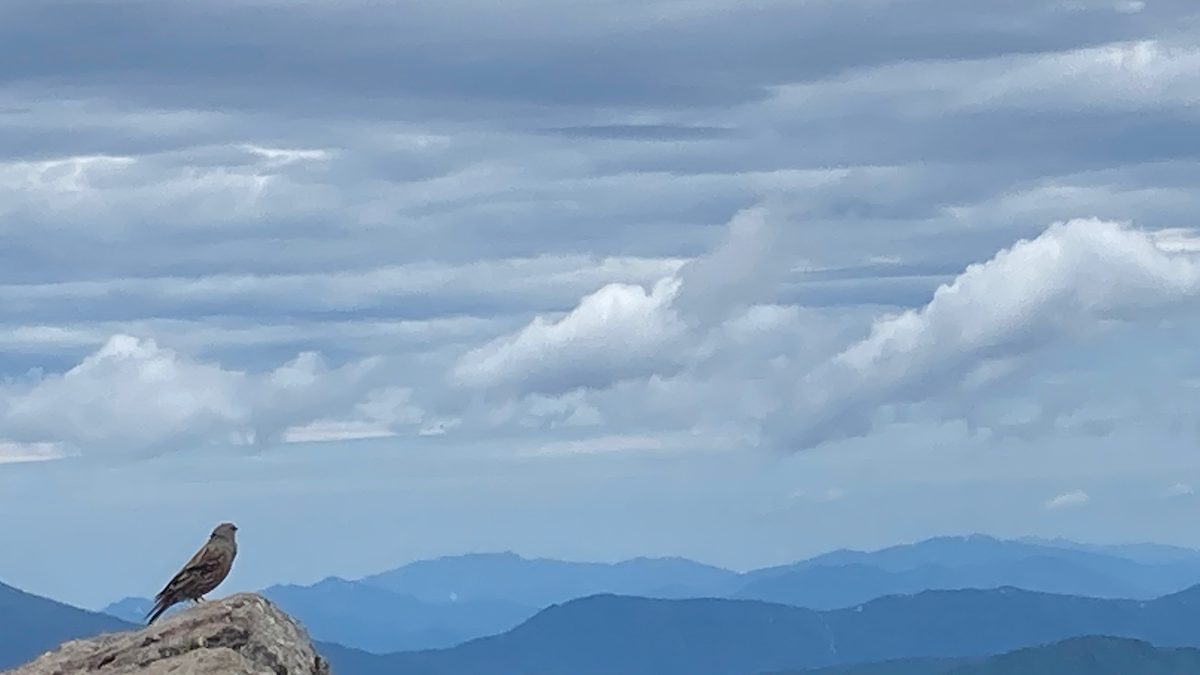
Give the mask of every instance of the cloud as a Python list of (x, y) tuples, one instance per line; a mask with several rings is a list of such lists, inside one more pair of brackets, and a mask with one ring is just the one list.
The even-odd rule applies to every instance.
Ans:
[(584, 297), (572, 311), (557, 319), (540, 316), (514, 334), (504, 336), (470, 352), (459, 361), (453, 374), (457, 381), (478, 388), (513, 387), (524, 393), (558, 394), (578, 388), (602, 389), (627, 378), (672, 374), (703, 353), (702, 337), (725, 321), (735, 319), (747, 330), (754, 332), (754, 321), (761, 326), (773, 323), (769, 309), (742, 316), (742, 312), (767, 297), (790, 266), (791, 252), (783, 244), (785, 227), (767, 208), (759, 206), (737, 212), (727, 225), (723, 237), (710, 252), (687, 261), (672, 275), (663, 277), (649, 288), (634, 284), (612, 283)]
[[(315, 353), (304, 353), (273, 370), (257, 373), (229, 370), (216, 363), (196, 360), (159, 346), (155, 341), (117, 334), (96, 351), (62, 374), (31, 373), (26, 379), (7, 382), (0, 392), (0, 437), (23, 444), (60, 444), (85, 453), (109, 453), (142, 456), (206, 444), (265, 444), (277, 441), (288, 429), (355, 406), (372, 389), (375, 363), (364, 361), (331, 368)], [(375, 421), (390, 421), (379, 415)]]
[(531, 395), (560, 396), (572, 391), (589, 421), (640, 430), (684, 428), (696, 425), (754, 436), (758, 427), (766, 444), (797, 450), (872, 432), (884, 411), (898, 421), (896, 406), (932, 401), (934, 414), (968, 419), (972, 431), (991, 430), (996, 437), (1023, 438), (1049, 431), (1102, 435), (1114, 430), (1113, 416), (1128, 407), (1115, 402), (1088, 405), (1065, 391), (1037, 405), (1015, 399), (984, 406), (993, 388), (1021, 377), (1031, 358), (1061, 344), (1086, 341), (1116, 325), (1158, 320), (1193, 301), (1200, 290), (1200, 269), (1189, 229), (1147, 231), (1108, 221), (1080, 219), (1056, 223), (1037, 236), (1017, 242), (937, 288), (925, 306), (875, 318), (867, 324), (867, 337), (840, 342), (857, 323), (794, 306), (762, 304), (799, 278), (838, 278), (835, 270), (811, 270), (801, 256), (795, 223), (782, 218), (775, 207), (759, 206), (737, 212), (709, 252), (693, 258), (651, 287), (616, 282), (584, 297), (573, 310), (557, 317), (543, 316), (460, 357), (451, 372), (452, 380), (466, 390), (497, 396), (489, 413), (467, 415), (478, 424), (551, 428), (569, 415), (536, 413)]
[(724, 234), (712, 251), (687, 262), (677, 273), (681, 288), (675, 307), (684, 315), (708, 324), (726, 318), (736, 310), (771, 299), (770, 293), (793, 267), (798, 265), (793, 234), (800, 223), (781, 223), (782, 217), (765, 204), (739, 211), (726, 226)]
[[(676, 270), (683, 261), (666, 258), (597, 257), (580, 255), (548, 256), (532, 258), (495, 258), (460, 265), (427, 262), (399, 265), (369, 266), (363, 269), (293, 273), (212, 274), (201, 276), (156, 276), (33, 283), (0, 284), (0, 298), (21, 316), (55, 316), (68, 313), (65, 304), (73, 306), (72, 316), (80, 316), (79, 304), (85, 301), (88, 314), (126, 318), (146, 316), (166, 308), (179, 308), (181, 314), (194, 314), (215, 308), (260, 316), (264, 310), (305, 311), (310, 314), (395, 307), (399, 298), (408, 309), (407, 315), (429, 317), (428, 303), (417, 305), (423, 297), (438, 295), (443, 303), (454, 301), (445, 314), (461, 314), (466, 308), (482, 312), (495, 308), (522, 310), (550, 303), (575, 301), (579, 294), (603, 283), (618, 280), (630, 282), (652, 281)], [(123, 300), (124, 308), (104, 306), (103, 301), (116, 296)], [(504, 294), (504, 302), (496, 301), (496, 293)]]
[(48, 461), (61, 458), (66, 455), (56, 443), (17, 443), (6, 441), (0, 441), (0, 464)]
[(1090, 496), (1085, 492), (1081, 490), (1075, 490), (1070, 492), (1059, 495), (1045, 502), (1042, 506), (1048, 510), (1055, 510), (1081, 507), (1090, 502)]
[(810, 106), (809, 115), (825, 117), (842, 113), (857, 117), (879, 115), (873, 107), (885, 101), (900, 108), (908, 115), (925, 115), (934, 111), (949, 116), (966, 113), (993, 114), (1003, 109), (1048, 112), (1084, 108), (1113, 111), (1145, 109), (1147, 103), (1164, 108), (1186, 105), (1200, 93), (1200, 79), (1194, 74), (1200, 52), (1186, 41), (1175, 42), (1165, 39), (1121, 40), (1073, 49), (1027, 53), (1015, 52), (984, 59), (941, 59), (900, 62), (855, 70), (825, 81), (794, 83), (777, 88), (773, 105)]
[(515, 334), (497, 339), (466, 354), (455, 368), (454, 376), (466, 385), (488, 387), (514, 385), (529, 391), (559, 393), (579, 387), (600, 386), (629, 377), (649, 374), (662, 367), (661, 353), (665, 346), (680, 334), (682, 326), (669, 307), (679, 283), (665, 278), (649, 290), (637, 285), (611, 284), (585, 297), (575, 309), (561, 319), (555, 320), (539, 317)]
[(420, 424), (425, 418), (425, 412), (413, 400), (413, 390), (403, 387), (385, 387), (368, 392), (362, 402), (357, 404), (345, 419), (319, 419), (309, 423), (287, 429), (283, 435), (284, 442), (325, 442), (329, 441), (383, 438), (395, 436), (400, 427), (410, 427)]
[[(89, 362), (114, 333), (174, 349), (182, 403), (145, 431), (154, 447), (228, 436), (318, 441), (396, 434), (569, 433), (588, 426), (636, 436), (699, 426), (755, 439), (765, 418), (768, 439), (794, 448), (872, 430), (877, 417), (900, 419), (905, 401), (973, 402), (1026, 371), (1030, 349), (1067, 343), (1112, 319), (1056, 309), (1031, 310), (1029, 330), (990, 347), (957, 326), (990, 325), (992, 308), (931, 310), (910, 354), (890, 345), (859, 374), (849, 361), (891, 338), (862, 338), (877, 313), (922, 306), (937, 287), (1021, 236), (1036, 237), (1044, 224), (1090, 212), (1162, 226), (1153, 236), (1159, 250), (1184, 256), (1200, 251), (1191, 228), (1197, 173), (1186, 113), (1196, 91), (1196, 49), (1172, 36), (1197, 13), (1188, 3), (1158, 2), (1126, 15), (1119, 0), (877, 3), (618, 2), (588, 9), (535, 0), (499, 10), (469, 3), (403, 9), (383, 3), (214, 2), (201, 11), (183, 2), (136, 2), (102, 13), (86, 0), (65, 0), (66, 14), (32, 0), (7, 2), (0, 43), (0, 72), (13, 85), (0, 92), (0, 306), (0, 373), (9, 377), (0, 411), (20, 438), (65, 437), (73, 443), (128, 442), (105, 417), (56, 432), (43, 424), (42, 396), (97, 407), (53, 382)], [(360, 383), (346, 371), (344, 393), (315, 394), (343, 371), (315, 361), (305, 397), (263, 394), (284, 386), (268, 375), (299, 353), (319, 353), (339, 363), (388, 362)], [(1067, 405), (983, 421), (995, 434), (1038, 433), (1073, 414), (1074, 398)], [(361, 406), (376, 388), (409, 392), (395, 419), (383, 419)], [(25, 36), (70, 34), (87, 60), (43, 54)], [(818, 56), (797, 61), (777, 57), (799, 38)], [(281, 56), (262, 68), (244, 69), (245, 49)], [(1037, 274), (1029, 285), (996, 284), (1040, 302)], [(118, 48), (99, 48), (89, 35), (122, 35)], [(52, 373), (32, 380), (15, 376), (32, 366)], [(39, 53), (36, 59), (3, 59), (4, 50)], [(187, 378), (212, 385), (191, 396)], [(383, 61), (404, 66), (378, 78)], [(113, 374), (127, 389), (140, 378)], [(126, 30), (134, 13), (146, 31)], [(877, 329), (903, 330), (882, 318)]]
[(1012, 367), (1012, 361), (1059, 343), (1091, 336), (1109, 322), (1150, 321), (1167, 316), (1200, 293), (1200, 259), (1175, 247), (1159, 247), (1153, 234), (1114, 222), (1088, 219), (1056, 223), (1034, 239), (1022, 240), (983, 263), (971, 265), (953, 281), (938, 288), (926, 306), (877, 319), (866, 336), (802, 377), (795, 408), (783, 419), (776, 419), (772, 429), (789, 448), (806, 448), (830, 440), (866, 434), (872, 427), (872, 416), (886, 405), (921, 401), (937, 394), (960, 390), (961, 385), (997, 366)]
[(1192, 485), (1185, 483), (1175, 483), (1167, 488), (1164, 492), (1164, 496), (1169, 499), (1173, 498), (1186, 497), (1195, 494), (1195, 490)]
[[(771, 1), (750, 6), (728, 0), (705, 2), (609, 2), (593, 8), (541, 0), (498, 8), (479, 3), (441, 3), (420, 8), (354, 1), (341, 3), (209, 2), (201, 9), (182, 2), (135, 1), (97, 11), (85, 0), (61, 1), (62, 14), (35, 0), (10, 0), (0, 38), (0, 75), (13, 82), (104, 91), (109, 97), (164, 102), (177, 109), (270, 111), (302, 108), (308, 114), (343, 112), (381, 117), (438, 113), (462, 118), (495, 117), (505, 109), (646, 107), (733, 106), (761, 99), (772, 85), (795, 80), (818, 80), (852, 68), (934, 58), (968, 60), (1008, 52), (1038, 52), (1089, 45), (1176, 22), (1188, 8), (1161, 2), (1159, 11), (1120, 14), (1111, 2), (1082, 4), (1069, 11), (1047, 11), (1045, 0), (981, 0), (968, 8), (939, 0), (917, 0), (905, 3), (853, 0), (802, 4)], [(54, 41), (74, 41), (84, 58), (40, 54), (38, 59), (19, 58), (33, 48), (27, 35), (43, 35)], [(814, 58), (780, 60), (777, 55), (798, 42), (807, 45)], [(264, 52), (277, 56), (245, 69), (246, 59)], [(118, 36), (118, 42), (100, 47), (97, 35)], [(845, 46), (844, 35), (861, 36), (857, 49)], [(129, 30), (135, 17), (146, 30)], [(459, 58), (444, 58), (453, 49)]]

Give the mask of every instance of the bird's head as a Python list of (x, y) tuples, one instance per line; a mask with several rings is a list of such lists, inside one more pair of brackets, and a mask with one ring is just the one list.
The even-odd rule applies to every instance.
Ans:
[(212, 532), (211, 537), (225, 539), (232, 541), (238, 528), (232, 523), (226, 522), (218, 525)]

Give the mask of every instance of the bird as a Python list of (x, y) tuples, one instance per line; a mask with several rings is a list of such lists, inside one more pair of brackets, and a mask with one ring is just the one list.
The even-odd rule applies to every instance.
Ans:
[(207, 541), (155, 597), (155, 604), (147, 616), (147, 625), (151, 624), (173, 605), (186, 600), (196, 603), (203, 602), (204, 596), (221, 584), (230, 572), (237, 553), (235, 534), (238, 528), (233, 523), (225, 522), (216, 526)]

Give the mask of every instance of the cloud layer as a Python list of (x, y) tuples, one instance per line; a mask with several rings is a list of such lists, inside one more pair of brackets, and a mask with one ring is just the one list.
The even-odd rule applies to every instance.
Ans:
[(116, 334), (95, 352), (61, 374), (36, 375), (6, 384), (0, 409), (0, 430), (11, 442), (63, 444), (80, 452), (155, 453), (209, 443), (257, 444), (275, 442), (290, 426), (351, 408), (369, 385), (375, 365), (363, 362), (330, 369), (315, 353), (304, 353), (273, 370), (255, 374), (227, 369), (215, 363), (197, 360), (159, 346), (154, 340)]
[(1019, 365), (1021, 359), (1056, 344), (1084, 339), (1110, 322), (1156, 322), (1194, 309), (1200, 290), (1200, 256), (1157, 243), (1155, 235), (1119, 224), (1091, 219), (1056, 223), (1035, 239), (1021, 241), (986, 262), (970, 266), (952, 282), (939, 287), (927, 305), (875, 320), (867, 338), (856, 342), (803, 378), (799, 393), (802, 422), (795, 441), (803, 447), (834, 437), (866, 432), (872, 413), (885, 405), (920, 401), (929, 397), (978, 387)]
[[(414, 436), (425, 439), (523, 438), (530, 446), (609, 447), (602, 438), (660, 439), (637, 447), (715, 444), (805, 449), (908, 427), (963, 422), (971, 433), (1019, 438), (1048, 433), (1100, 434), (1148, 409), (1182, 431), (1194, 388), (1178, 386), (1138, 343), (1184, 344), (1197, 290), (1196, 169), (1194, 2), (915, 1), (911, 2), (610, 2), (589, 9), (536, 0), (496, 9), (468, 2), (418, 8), (395, 3), (137, 2), (119, 5), (18, 0), (4, 5), (0, 33), (0, 433), (9, 459), (61, 452), (143, 456), (186, 447)], [(1106, 349), (1122, 340), (1123, 354), (1146, 354), (1137, 385), (1162, 397), (1153, 406), (1102, 393), (1120, 368)], [(29, 35), (54, 36), (75, 46), (70, 54), (50, 53), (29, 42)], [(1199, 378), (1200, 368), (1184, 354), (1175, 370)]]
[(467, 434), (515, 425), (528, 429), (570, 421), (569, 426), (623, 428), (669, 434), (690, 429), (735, 429), (769, 445), (797, 450), (870, 433), (887, 408), (933, 401), (956, 401), (940, 414), (967, 415), (963, 400), (985, 401), (994, 383), (1014, 380), (1031, 358), (1057, 346), (1093, 339), (1122, 325), (1151, 326), (1193, 309), (1200, 291), (1200, 258), (1189, 231), (1146, 231), (1124, 224), (1093, 219), (1056, 222), (1035, 238), (1021, 240), (937, 287), (926, 305), (870, 319), (864, 338), (852, 339), (850, 330), (834, 330), (809, 309), (768, 302), (792, 276), (805, 273), (797, 251), (776, 245), (794, 223), (761, 207), (735, 215), (715, 247), (648, 285), (615, 281), (582, 296), (577, 305), (558, 316), (537, 315), (527, 324), (477, 346), (462, 345), (437, 355), (423, 385), (406, 377), (394, 358), (363, 357), (332, 367), (315, 352), (304, 352), (270, 369), (238, 370), (159, 346), (154, 339), (118, 334), (62, 373), (31, 372), (5, 384), (0, 412), (0, 435), (9, 442), (139, 454), (214, 443), (254, 444), (389, 437), (399, 431), (442, 434), (468, 420)]

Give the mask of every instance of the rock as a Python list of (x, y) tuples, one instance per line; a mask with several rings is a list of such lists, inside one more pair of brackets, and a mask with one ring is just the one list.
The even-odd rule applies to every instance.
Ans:
[(238, 594), (222, 600), (205, 602), (163, 619), (144, 629), (69, 642), (25, 665), (3, 673), (7, 675), (69, 675), (78, 673), (106, 675), (330, 675), (328, 664), (315, 651), (306, 633), (296, 622), (265, 599), (255, 594)]

